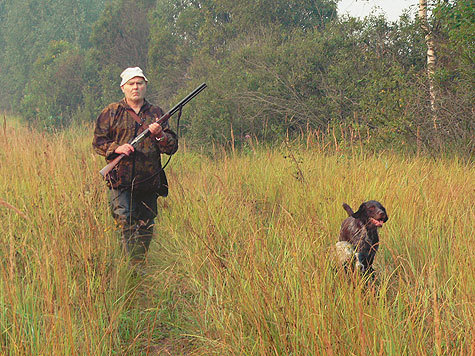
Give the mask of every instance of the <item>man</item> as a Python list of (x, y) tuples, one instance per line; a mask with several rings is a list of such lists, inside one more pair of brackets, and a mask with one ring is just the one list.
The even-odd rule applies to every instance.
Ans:
[[(121, 229), (123, 244), (130, 257), (133, 265), (143, 262), (152, 238), (154, 221), (157, 214), (157, 196), (167, 196), (168, 192), (167, 180), (161, 165), (160, 154), (164, 153), (170, 155), (176, 152), (178, 147), (178, 142), (176, 134), (170, 130), (167, 122), (161, 126), (154, 121), (163, 114), (162, 108), (149, 104), (145, 98), (148, 80), (139, 67), (126, 68), (121, 75), (122, 80), (120, 84), (124, 97), (121, 101), (108, 105), (101, 113), (97, 119), (94, 135), (93, 144), (94, 150), (99, 154), (105, 157), (108, 162), (121, 154), (125, 155), (116, 167), (107, 177), (107, 184), (110, 189), (110, 203), (113, 216), (116, 222)], [(152, 135), (134, 147), (128, 143), (148, 127)]]

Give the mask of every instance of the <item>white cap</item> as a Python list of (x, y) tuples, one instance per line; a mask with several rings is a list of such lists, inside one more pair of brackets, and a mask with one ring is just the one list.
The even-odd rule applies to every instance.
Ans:
[(120, 76), (122, 79), (120, 86), (122, 86), (128, 82), (131, 79), (135, 77), (140, 77), (144, 78), (144, 79), (147, 83), (148, 81), (143, 72), (139, 67), (129, 67), (122, 72)]

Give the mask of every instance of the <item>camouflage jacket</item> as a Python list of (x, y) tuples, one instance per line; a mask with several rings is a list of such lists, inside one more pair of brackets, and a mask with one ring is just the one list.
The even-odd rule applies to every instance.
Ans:
[[(135, 146), (135, 151), (129, 157), (125, 156), (107, 178), (108, 186), (115, 189), (131, 189), (149, 192), (156, 192), (165, 197), (169, 191), (166, 177), (161, 165), (161, 152), (170, 155), (176, 152), (178, 148), (178, 142), (176, 134), (169, 129), (168, 122), (162, 125), (166, 139), (159, 142), (151, 136)], [(123, 98), (120, 102), (108, 105), (97, 118), (94, 134), (93, 145), (95, 152), (105, 157), (108, 163), (118, 155), (113, 151), (121, 145), (129, 142), (139, 134), (159, 117), (163, 115), (162, 109), (145, 101), (138, 114), (144, 123), (140, 126), (129, 112), (132, 109)]]

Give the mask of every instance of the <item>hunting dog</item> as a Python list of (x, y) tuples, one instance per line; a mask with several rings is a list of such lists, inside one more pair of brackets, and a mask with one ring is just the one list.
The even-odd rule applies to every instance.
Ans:
[(339, 241), (336, 245), (336, 252), (339, 260), (346, 270), (355, 268), (359, 271), (366, 275), (370, 275), (374, 272), (372, 265), (379, 246), (379, 238), (377, 229), (381, 227), (388, 219), (386, 211), (382, 204), (377, 201), (371, 200), (361, 204), (358, 211), (354, 212), (348, 204), (344, 203), (343, 207), (347, 212), (349, 216), (342, 223), (340, 231)]

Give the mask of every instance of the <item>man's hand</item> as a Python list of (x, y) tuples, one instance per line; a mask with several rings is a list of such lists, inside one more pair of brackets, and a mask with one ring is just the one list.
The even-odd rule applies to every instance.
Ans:
[(163, 136), (163, 132), (162, 128), (159, 124), (155, 122), (155, 123), (150, 124), (148, 128), (149, 128), (151, 135), (157, 138), (161, 138)]
[(116, 148), (116, 149), (114, 152), (118, 154), (124, 154), (127, 156), (134, 152), (134, 147), (128, 143), (126, 143)]

